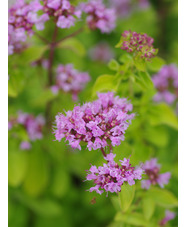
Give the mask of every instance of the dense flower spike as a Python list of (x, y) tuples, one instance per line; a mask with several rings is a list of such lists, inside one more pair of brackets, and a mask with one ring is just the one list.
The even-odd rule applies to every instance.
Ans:
[[(41, 23), (42, 15), (41, 17), (37, 16), (37, 11), (41, 9), (42, 7), (38, 1), (37, 0), (33, 1), (30, 3), (25, 3), (24, 0), (17, 0), (15, 4), (9, 9), (8, 28), (8, 46), (9, 54), (13, 54), (14, 52), (19, 51), (24, 47), (24, 44), (27, 38), (27, 36), (31, 36), (33, 33), (33, 26), (36, 25), (36, 28), (39, 22), (41, 28)], [(43, 22), (45, 22), (47, 18), (43, 18)]]
[(43, 4), (43, 6), (42, 10), (44, 14), (42, 16), (43, 18), (47, 18), (53, 17), (55, 21), (57, 26), (61, 28), (69, 28), (74, 25), (77, 19), (81, 17), (81, 10), (76, 9), (70, 2), (69, 0), (42, 0)]
[[(40, 139), (42, 139), (43, 135), (42, 133), (42, 129), (45, 123), (45, 119), (40, 115), (39, 114), (36, 118), (32, 115), (27, 113), (22, 113), (24, 112), (20, 111), (19, 110), (18, 115), (16, 118), (11, 118), (8, 123), (8, 127), (10, 131), (14, 126), (21, 125), (24, 127), (27, 132), (28, 136), (30, 141), (34, 141)], [(31, 144), (27, 141), (22, 141), (22, 143), (20, 145), (20, 149), (25, 150), (27, 150), (31, 148)]]
[(80, 91), (83, 90), (88, 81), (90, 81), (90, 77), (88, 73), (84, 72), (80, 72), (75, 69), (74, 68), (72, 64), (62, 65), (61, 63), (57, 68), (56, 73), (57, 71), (56, 79), (56, 83), (53, 87), (52, 85), (52, 90), (54, 93), (58, 92), (59, 89), (63, 90), (64, 92), (68, 92), (72, 93), (73, 100), (77, 100), (77, 96)]
[(178, 97), (178, 70), (176, 66), (172, 64), (168, 65), (166, 65), (161, 68), (159, 72), (152, 77), (154, 84), (158, 91), (156, 95), (154, 97), (154, 101), (159, 102), (164, 101), (169, 104), (172, 104)]
[(120, 160), (120, 167), (114, 160), (114, 159), (116, 155), (112, 153), (109, 153), (105, 158), (105, 159), (109, 163), (105, 164), (105, 163), (101, 166), (97, 168), (96, 166), (91, 166), (91, 167), (88, 174), (86, 178), (86, 180), (90, 181), (93, 180), (95, 184), (95, 186), (90, 188), (89, 192), (95, 191), (100, 194), (102, 194), (104, 190), (107, 192), (116, 193), (121, 191), (121, 187), (125, 182), (131, 185), (135, 184), (135, 180), (141, 180), (143, 172), (143, 171), (140, 167), (136, 168), (131, 166), (129, 163), (130, 160), (125, 158), (122, 160)]
[(114, 55), (114, 54), (111, 48), (108, 44), (109, 43), (103, 42), (100, 43), (90, 49), (89, 54), (90, 58), (95, 61), (99, 61), (105, 63), (106, 63), (115, 56)]
[(168, 172), (162, 174), (158, 173), (160, 172), (160, 166), (161, 165), (157, 164), (157, 160), (158, 159), (154, 158), (152, 160), (146, 161), (142, 167), (145, 171), (145, 172), (148, 177), (148, 179), (146, 180), (142, 180), (141, 184), (142, 188), (147, 189), (149, 189), (152, 183), (152, 185), (154, 185), (159, 184), (159, 185), (162, 189), (166, 183), (167, 185), (171, 176), (171, 174), (172, 173)]
[(116, 16), (115, 11), (114, 9), (110, 9), (106, 8), (102, 1), (103, 0), (90, 0), (86, 3), (81, 4), (81, 9), (88, 15), (86, 20), (89, 27), (89, 28), (93, 30), (97, 28), (98, 29), (103, 33), (110, 33), (115, 27)]
[(167, 223), (169, 221), (175, 218), (176, 214), (175, 213), (168, 210), (166, 210), (165, 213), (165, 217), (160, 221), (159, 225), (161, 226), (165, 226)]
[(109, 92), (107, 93), (98, 93), (98, 100), (91, 103), (86, 103), (82, 106), (76, 106), (73, 110), (66, 113), (66, 116), (62, 114), (58, 114), (56, 117), (56, 129), (54, 129), (54, 132), (56, 140), (61, 141), (61, 139), (65, 137), (69, 141), (69, 145), (73, 148), (78, 148), (80, 151), (81, 149), (80, 141), (85, 142), (89, 150), (94, 150), (108, 146), (111, 142), (112, 146), (120, 145), (121, 141), (124, 140), (124, 134), (135, 114), (128, 114), (129, 111), (132, 111), (132, 104), (128, 103), (126, 98), (119, 98), (118, 96), (114, 97), (114, 93)]
[(133, 53), (134, 55), (146, 60), (149, 60), (154, 57), (157, 53), (157, 48), (156, 50), (153, 46), (154, 39), (150, 37), (146, 34), (144, 33), (140, 33), (129, 31), (124, 31), (124, 32), (122, 35), (122, 44), (121, 49), (125, 50), (129, 53)]

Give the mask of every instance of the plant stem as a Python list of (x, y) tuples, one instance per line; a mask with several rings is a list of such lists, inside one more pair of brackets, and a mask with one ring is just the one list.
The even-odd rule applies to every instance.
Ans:
[(57, 36), (58, 28), (59, 27), (55, 26), (54, 35), (53, 33), (52, 41), (50, 45), (49, 59), (49, 63), (48, 76), (48, 80), (49, 86), (51, 86), (53, 81), (53, 75), (52, 70), (54, 55), (55, 45), (55, 41)]
[[(53, 81), (53, 71), (52, 71), (54, 55), (55, 48), (55, 44), (54, 44), (56, 40), (58, 29), (58, 28), (56, 25), (54, 31), (52, 39), (52, 41), (50, 45), (49, 60), (48, 77), (48, 86), (50, 87), (52, 85)], [(52, 128), (51, 127), (51, 119), (50, 112), (51, 114), (52, 101), (49, 101), (46, 106), (46, 124), (48, 129)]]
[(106, 157), (106, 154), (103, 148), (101, 148), (101, 151), (104, 157)]

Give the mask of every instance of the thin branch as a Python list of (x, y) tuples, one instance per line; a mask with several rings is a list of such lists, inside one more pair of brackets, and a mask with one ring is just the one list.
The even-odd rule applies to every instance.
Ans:
[(65, 37), (61, 39), (56, 42), (55, 41), (55, 45), (57, 45), (63, 41), (67, 39), (75, 36), (82, 32), (84, 29), (83, 27), (81, 28), (69, 35), (68, 35)]
[(36, 32), (34, 34), (41, 40), (45, 43), (48, 44), (50, 44), (50, 42), (46, 39)]
[(102, 153), (105, 158), (106, 156), (106, 154), (103, 148), (102, 147), (100, 148)]

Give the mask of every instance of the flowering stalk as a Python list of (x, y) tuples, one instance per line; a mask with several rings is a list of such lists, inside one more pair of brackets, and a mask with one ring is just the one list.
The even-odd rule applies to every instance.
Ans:
[(102, 194), (104, 190), (108, 193), (109, 192), (113, 193), (116, 192), (116, 193), (121, 191), (121, 186), (125, 183), (129, 184), (130, 186), (135, 184), (135, 180), (141, 180), (143, 172), (143, 170), (139, 167), (136, 168), (131, 166), (129, 163), (130, 160), (125, 158), (122, 160), (120, 160), (120, 165), (114, 161), (114, 159), (116, 155), (111, 153), (107, 155), (103, 158), (107, 161), (107, 164), (102, 164), (104, 165), (97, 168), (96, 166), (91, 166), (91, 167), (88, 174), (87, 175), (86, 180), (90, 181), (94, 180), (95, 186), (90, 188), (89, 192), (95, 191), (99, 194)]

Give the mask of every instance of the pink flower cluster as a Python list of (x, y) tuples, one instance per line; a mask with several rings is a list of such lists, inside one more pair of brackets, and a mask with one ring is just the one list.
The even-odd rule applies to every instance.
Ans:
[(74, 24), (78, 17), (79, 19), (81, 15), (81, 10), (76, 9), (70, 2), (69, 0), (43, 0), (43, 5), (42, 10), (44, 14), (42, 16), (47, 18), (53, 17), (55, 21), (57, 26), (61, 28), (69, 28), (72, 26), (74, 26)]
[(167, 222), (175, 218), (176, 214), (175, 213), (168, 210), (165, 211), (165, 216), (159, 223), (160, 226), (164, 226), (168, 223)]
[[(30, 141), (34, 141), (40, 139), (42, 139), (43, 135), (42, 133), (42, 129), (45, 123), (45, 119), (40, 115), (39, 114), (36, 118), (32, 115), (27, 113), (22, 113), (24, 112), (20, 111), (19, 110), (18, 115), (16, 118), (12, 118), (8, 123), (8, 126), (9, 130), (13, 128), (14, 126), (18, 125), (22, 125), (25, 129), (26, 130)], [(21, 145), (20, 143), (20, 148), (26, 150), (30, 149), (31, 147), (30, 143), (27, 141), (22, 141)]]
[(14, 53), (15, 52), (20, 51), (23, 47), (28, 35), (31, 36), (33, 33), (33, 27), (35, 24), (38, 29), (42, 29), (43, 28), (43, 24), (46, 20), (47, 18), (42, 16), (38, 17), (37, 15), (37, 11), (39, 11), (42, 7), (37, 0), (33, 1), (30, 3), (25, 3), (24, 0), (17, 0), (15, 4), (9, 9), (8, 28), (8, 51), (10, 55)]
[(154, 97), (154, 101), (159, 102), (164, 101), (169, 104), (172, 104), (178, 97), (178, 71), (177, 67), (173, 64), (169, 64), (171, 65), (166, 65), (161, 68), (159, 72), (152, 77), (153, 82), (158, 91), (156, 95)]
[(57, 68), (56, 72), (57, 72), (56, 78), (56, 82), (54, 86), (52, 86), (52, 91), (55, 93), (59, 91), (60, 89), (65, 92), (69, 92), (72, 93), (73, 100), (77, 100), (77, 96), (80, 91), (83, 90), (88, 81), (90, 81), (90, 77), (88, 73), (84, 72), (80, 72), (74, 68), (72, 64), (62, 65), (61, 63)]
[(171, 174), (172, 173), (168, 172), (162, 174), (158, 173), (160, 172), (160, 166), (161, 165), (157, 164), (157, 160), (158, 159), (154, 158), (152, 160), (146, 161), (142, 167), (144, 170), (148, 178), (147, 180), (142, 180), (141, 184), (142, 188), (147, 189), (149, 189), (151, 185), (154, 185), (159, 184), (159, 185), (162, 189), (166, 183), (167, 185), (171, 176)]
[(129, 53), (134, 53), (135, 56), (140, 56), (142, 59), (149, 60), (154, 57), (155, 57), (157, 53), (157, 49), (154, 49), (153, 45), (154, 39), (150, 37), (146, 34), (129, 31), (124, 31), (124, 32), (122, 35), (122, 44), (121, 49), (125, 50)]
[(95, 61), (99, 61), (105, 63), (106, 63), (115, 56), (114, 55), (114, 54), (111, 48), (108, 44), (109, 43), (103, 42), (99, 43), (97, 45), (90, 49), (89, 54), (90, 58)]
[(90, 0), (86, 3), (81, 4), (81, 9), (88, 15), (86, 20), (89, 27), (89, 28), (93, 30), (97, 28), (98, 29), (103, 33), (110, 33), (115, 27), (116, 16), (115, 11), (114, 9), (110, 9), (106, 8), (102, 1), (103, 0)]
[(116, 11), (117, 16), (121, 18), (122, 17), (126, 17), (130, 15), (134, 10), (145, 9), (149, 7), (149, 1), (147, 0), (138, 0), (134, 1), (128, 0), (110, 0), (109, 3), (110, 7), (115, 9)]
[(114, 93), (110, 92), (106, 93), (99, 93), (97, 101), (86, 103), (82, 106), (77, 106), (71, 111), (66, 112), (66, 116), (62, 114), (58, 114), (56, 117), (56, 126), (54, 132), (56, 140), (61, 141), (61, 139), (65, 137), (69, 141), (69, 145), (73, 148), (77, 148), (81, 150), (80, 142), (84, 142), (89, 150), (95, 150), (100, 148), (104, 148), (112, 144), (112, 146), (118, 146), (124, 139), (124, 134), (135, 114), (130, 114), (127, 112), (132, 111), (133, 106), (124, 98), (114, 97)]
[(86, 178), (86, 180), (90, 181), (93, 180), (95, 184), (95, 186), (90, 188), (89, 192), (95, 191), (100, 194), (102, 194), (104, 189), (107, 192), (116, 193), (121, 191), (121, 187), (124, 183), (128, 183), (129, 185), (133, 185), (135, 184), (135, 180), (141, 180), (143, 172), (143, 171), (140, 167), (136, 168), (131, 166), (129, 163), (130, 160), (125, 158), (122, 160), (120, 160), (121, 166), (118, 165), (114, 160), (114, 159), (116, 155), (111, 153), (104, 158), (109, 163), (105, 164), (104, 162), (103, 166), (99, 166), (98, 168), (95, 166), (91, 166), (91, 167), (88, 174)]

